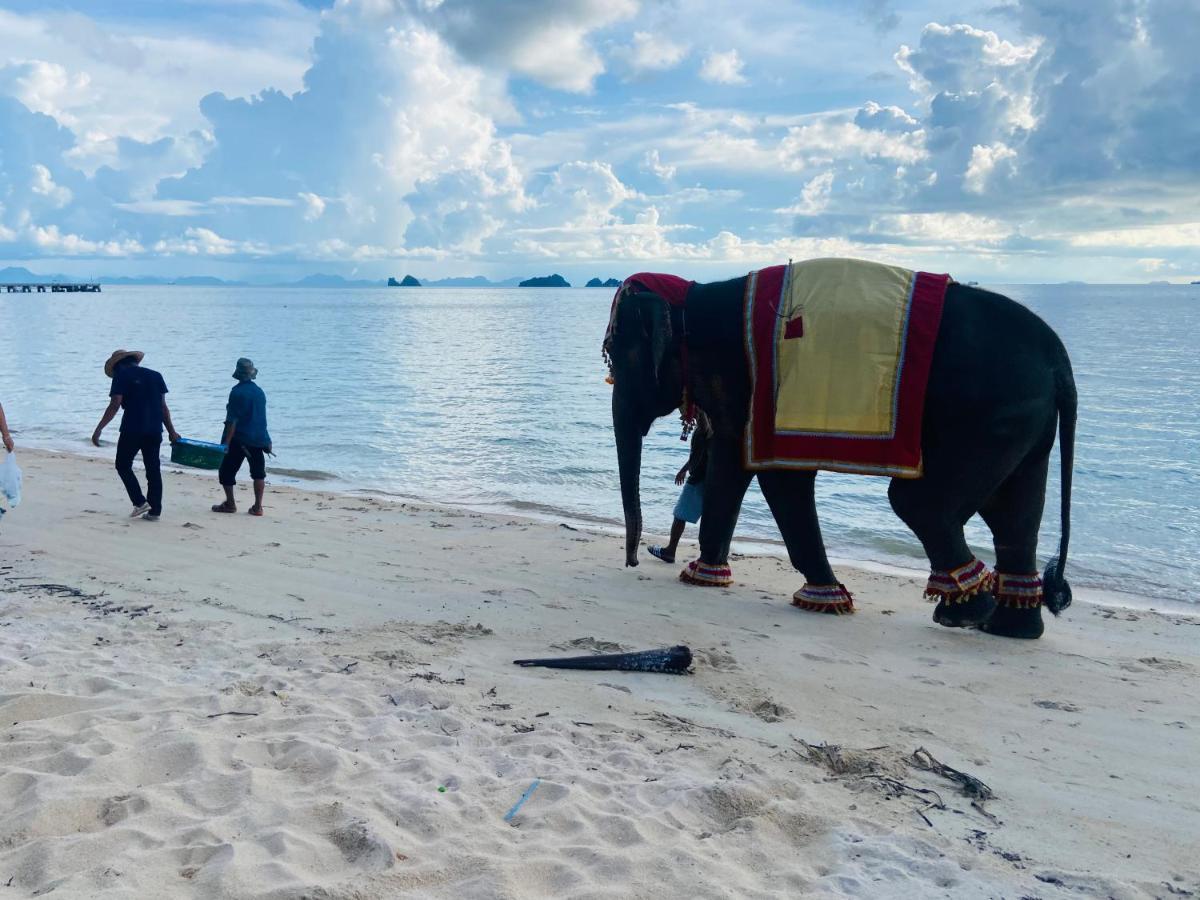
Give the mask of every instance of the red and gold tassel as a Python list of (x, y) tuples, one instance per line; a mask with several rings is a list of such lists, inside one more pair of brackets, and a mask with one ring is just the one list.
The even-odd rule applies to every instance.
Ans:
[(690, 562), (681, 572), (679, 577), (682, 582), (700, 586), (715, 586), (724, 587), (732, 584), (732, 575), (731, 568), (726, 564), (707, 564), (698, 559)]
[(852, 596), (843, 584), (839, 583), (828, 585), (812, 585), (808, 583), (793, 594), (792, 606), (805, 610), (841, 615), (855, 612)]
[(999, 606), (1014, 609), (1036, 609), (1041, 607), (1043, 599), (1043, 581), (1037, 572), (1030, 574), (997, 573), (995, 594)]
[(944, 600), (950, 603), (961, 603), (966, 602), (980, 592), (992, 590), (995, 582), (995, 576), (981, 560), (974, 558), (967, 563), (950, 571), (934, 570), (931, 574), (924, 592), (925, 597), (932, 600)]

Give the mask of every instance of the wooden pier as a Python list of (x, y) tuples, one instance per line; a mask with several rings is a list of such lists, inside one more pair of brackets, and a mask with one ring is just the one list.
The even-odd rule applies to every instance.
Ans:
[(101, 287), (99, 283), (56, 283), (46, 283), (0, 284), (0, 289), (8, 293), (40, 293), (51, 292), (55, 293), (64, 292), (70, 293), (83, 292), (101, 292)]

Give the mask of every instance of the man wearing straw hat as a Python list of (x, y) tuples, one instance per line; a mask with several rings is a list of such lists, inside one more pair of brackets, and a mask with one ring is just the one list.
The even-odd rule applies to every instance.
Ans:
[(265, 485), (265, 455), (272, 455), (272, 443), (267, 427), (265, 392), (253, 382), (257, 375), (257, 369), (249, 358), (238, 358), (232, 377), (239, 382), (231, 391), (228, 399), (225, 429), (222, 441), (228, 448), (218, 474), (226, 498), (224, 502), (213, 506), (212, 511), (220, 513), (235, 513), (237, 509), (234, 496), (237, 474), (244, 460), (249, 460), (249, 469), (254, 491), (254, 503), (247, 512), (253, 516), (262, 516)]
[[(105, 374), (111, 378), (110, 402), (92, 436), (93, 445), (100, 446), (101, 432), (114, 418), (118, 409), (124, 408), (116, 452), (115, 466), (133, 505), (132, 517), (140, 516), (147, 521), (157, 521), (161, 515), (163, 488), (160, 466), (160, 450), (164, 424), (172, 444), (180, 438), (173, 426), (165, 396), (168, 391), (161, 373), (139, 365), (145, 354), (139, 351), (116, 350), (104, 364)], [(145, 495), (133, 470), (133, 461), (140, 452), (145, 467), (147, 487)]]

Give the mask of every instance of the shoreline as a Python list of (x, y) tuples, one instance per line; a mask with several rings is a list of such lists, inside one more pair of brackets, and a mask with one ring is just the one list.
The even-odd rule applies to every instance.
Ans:
[[(127, 518), (127, 501), (107, 459), (25, 453), (25, 498), (0, 535), (0, 874), (26, 895), (163, 897), (426, 897), (645, 896), (998, 897), (1163, 897), (1163, 886), (1200, 891), (1192, 838), (1200, 829), (1200, 774), (1186, 764), (1200, 720), (1199, 617), (1078, 605), (1048, 623), (1041, 641), (1010, 641), (933, 625), (919, 579), (848, 569), (844, 578), (861, 603), (855, 616), (805, 614), (788, 605), (797, 575), (770, 556), (738, 560), (731, 590), (682, 586), (672, 566), (624, 567), (619, 538), (511, 517), (280, 486), (269, 491), (264, 519), (208, 513), (216, 484), (168, 475), (164, 517), (155, 524)], [(695, 662), (689, 676), (519, 668), (512, 659), (687, 644)], [(975, 806), (956, 784), (909, 763), (916, 748), (988, 785), (996, 798)], [(537, 778), (540, 785), (511, 822), (502, 818)]]
[[(271, 476), (283, 479), (277, 486), (306, 491), (327, 491), (343, 495), (494, 516), (513, 516), (548, 525), (564, 524), (596, 535), (623, 537), (624, 527), (620, 521), (586, 516), (532, 503), (528, 508), (511, 508), (505, 504), (484, 504), (441, 502), (415, 495), (407, 495), (346, 481), (334, 473), (319, 472), (320, 478), (305, 477), (306, 470), (281, 470), (268, 465), (268, 492), (272, 489)], [(1075, 601), (1099, 606), (1161, 612), (1178, 615), (1200, 615), (1200, 609), (1195, 604), (1170, 598), (1155, 600), (1136, 592), (1073, 585)], [(927, 578), (925, 560), (913, 557), (914, 566), (907, 566), (893, 560), (843, 554), (830, 550), (830, 563), (836, 567), (906, 578)], [(734, 535), (732, 553), (737, 557), (786, 560), (787, 554), (782, 540)], [(35, 444), (17, 449), (27, 452), (52, 454), (85, 459), (109, 459), (115, 442), (105, 441), (103, 446), (73, 449)], [(166, 457), (163, 461), (163, 470), (190, 476), (215, 477), (215, 473), (174, 464)], [(683, 540), (683, 546), (695, 548), (698, 542), (694, 536)], [(135, 467), (141, 472), (140, 460)], [(642, 557), (648, 557), (643, 548)]]

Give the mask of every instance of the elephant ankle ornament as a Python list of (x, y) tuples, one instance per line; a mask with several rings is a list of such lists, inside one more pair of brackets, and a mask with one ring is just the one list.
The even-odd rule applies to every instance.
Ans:
[[(1072, 602), (1065, 576), (1077, 401), (1069, 358), (1058, 336), (1035, 314), (1007, 297), (937, 276), (852, 260), (816, 260), (765, 269), (729, 281), (703, 284), (652, 272), (628, 277), (615, 295), (602, 350), (613, 389), (613, 420), (626, 528), (626, 565), (636, 566), (641, 534), (640, 469), (642, 440), (656, 419), (678, 409), (686, 434), (697, 408), (704, 410), (713, 426), (698, 557), (682, 570), (679, 580), (695, 586), (730, 586), (729, 548), (745, 491), (755, 477), (781, 532), (791, 563), (806, 579), (790, 601), (800, 610), (842, 614), (855, 612), (855, 598), (832, 572), (821, 537), (813, 489), (818, 469), (888, 476), (891, 507), (919, 539), (931, 564), (924, 595), (936, 603), (933, 621), (948, 627), (973, 627), (997, 636), (1036, 638), (1043, 634), (1042, 606), (1056, 615)], [(1061, 535), (1057, 554), (1038, 576), (1036, 556), (1051, 451), (1057, 438), (1061, 452)], [(975, 556), (964, 541), (963, 524), (978, 513), (992, 532), (996, 554), (995, 570)], [(877, 363), (865, 376), (853, 374), (859, 356)], [(873, 320), (852, 319), (858, 308), (884, 311)]]

